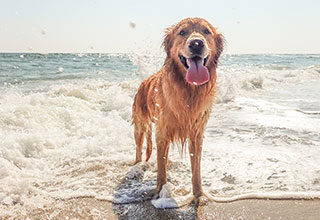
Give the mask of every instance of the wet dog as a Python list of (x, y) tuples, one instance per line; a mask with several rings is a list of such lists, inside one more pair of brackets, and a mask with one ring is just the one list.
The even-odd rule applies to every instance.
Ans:
[(197, 202), (203, 194), (201, 180), (200, 170), (203, 135), (210, 113), (214, 101), (216, 84), (216, 70), (219, 57), (223, 49), (223, 36), (208, 22), (201, 18), (188, 18), (181, 21), (177, 24), (167, 29), (163, 44), (166, 54), (165, 63), (160, 71), (142, 82), (134, 99), (132, 121), (133, 119), (135, 141), (136, 143), (136, 163), (142, 162), (142, 148), (145, 135), (147, 140), (146, 161), (148, 161), (152, 152), (152, 123), (155, 123), (156, 127), (157, 165), (157, 193), (159, 193), (165, 183), (166, 184), (168, 153), (170, 143), (177, 141), (181, 142), (182, 146), (188, 141), (189, 154), (191, 162), (193, 194)]

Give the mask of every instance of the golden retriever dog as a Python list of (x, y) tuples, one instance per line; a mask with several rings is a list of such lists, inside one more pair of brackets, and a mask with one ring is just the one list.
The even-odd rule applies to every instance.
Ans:
[(207, 21), (201, 18), (188, 18), (181, 21), (177, 24), (167, 29), (164, 39), (163, 45), (166, 53), (165, 63), (160, 71), (143, 81), (139, 88), (134, 100), (132, 120), (134, 127), (134, 134), (136, 145), (136, 159), (135, 163), (142, 162), (142, 148), (145, 134), (147, 139), (146, 161), (148, 161), (152, 152), (152, 123), (155, 123), (156, 127), (157, 167), (157, 181), (156, 196), (161, 191), (162, 187), (167, 181), (167, 166), (169, 145), (173, 142), (181, 142), (183, 147), (187, 140), (188, 144), (192, 173), (192, 182), (194, 201), (198, 202), (203, 193), (201, 183), (201, 178), (200, 171), (203, 135), (215, 97), (216, 71), (219, 57), (223, 49), (223, 36)]

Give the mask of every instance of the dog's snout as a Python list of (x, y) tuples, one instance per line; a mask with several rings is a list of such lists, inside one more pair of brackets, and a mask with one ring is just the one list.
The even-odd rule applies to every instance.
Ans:
[(204, 47), (204, 41), (200, 39), (193, 39), (189, 42), (189, 46), (190, 52), (192, 52), (194, 54), (201, 54)]

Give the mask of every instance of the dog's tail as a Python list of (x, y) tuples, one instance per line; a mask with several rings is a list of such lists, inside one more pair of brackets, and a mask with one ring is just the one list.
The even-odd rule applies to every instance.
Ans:
[(151, 122), (148, 126), (147, 130), (147, 134), (146, 138), (147, 142), (146, 157), (146, 160), (147, 162), (150, 158), (152, 153), (152, 126)]

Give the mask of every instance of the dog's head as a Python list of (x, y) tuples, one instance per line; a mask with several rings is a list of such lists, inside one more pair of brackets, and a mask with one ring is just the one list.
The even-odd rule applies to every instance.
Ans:
[(165, 50), (167, 54), (167, 59), (171, 59), (177, 70), (177, 74), (181, 74), (186, 81), (187, 82), (192, 85), (201, 85), (207, 83), (210, 79), (212, 72), (217, 66), (218, 59), (223, 49), (223, 37), (221, 33), (218, 33), (216, 29), (207, 21), (201, 18), (188, 18), (181, 21), (177, 24), (167, 29), (163, 44)]

